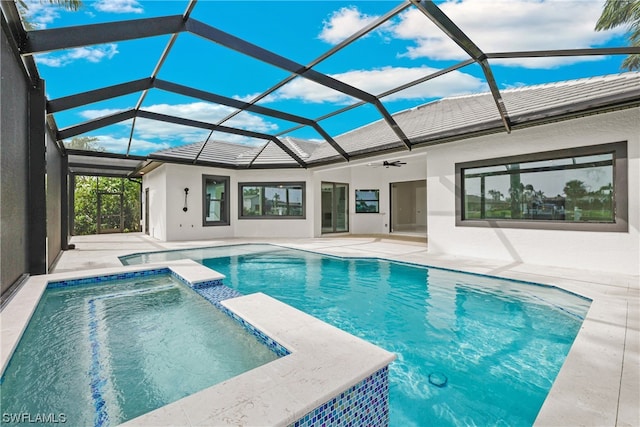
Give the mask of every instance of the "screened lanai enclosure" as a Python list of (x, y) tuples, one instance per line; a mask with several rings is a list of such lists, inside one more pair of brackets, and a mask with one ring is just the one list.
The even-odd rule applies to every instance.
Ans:
[[(487, 43), (483, 34), (492, 28), (493, 22), (454, 21), (452, 2), (412, 1), (358, 3), (358, 7), (375, 7), (375, 12), (359, 13), (357, 23), (338, 36), (334, 18), (356, 15), (353, 4), (333, 2), (219, 2), (207, 1), (133, 2), (127, 20), (114, 13), (95, 13), (104, 2), (84, 2), (79, 12), (52, 11), (61, 20), (40, 20), (37, 14), (48, 3), (1, 1), (2, 15), (1, 239), (1, 288), (3, 293), (27, 275), (45, 273), (68, 246), (69, 238), (81, 224), (81, 208), (96, 213), (85, 225), (90, 233), (138, 230), (146, 213), (124, 201), (127, 193), (136, 192), (139, 201), (148, 196), (140, 185), (140, 178), (164, 164), (215, 167), (233, 171), (310, 169), (343, 164), (385, 154), (396, 155), (425, 147), (489, 134), (508, 133), (549, 121), (638, 105), (639, 94), (625, 80), (566, 88), (552, 96), (540, 96), (540, 92), (510, 91), (520, 83), (512, 64), (559, 63), (571, 57), (589, 58), (583, 66), (574, 66), (571, 79), (598, 75), (596, 58), (640, 54), (640, 48), (627, 46), (621, 37), (604, 46), (509, 43), (509, 37), (497, 38), (498, 43)], [(322, 205), (317, 211), (323, 232), (349, 230), (345, 210), (350, 197), (338, 181), (322, 183)], [(425, 223), (422, 210), (412, 206), (407, 213), (398, 208), (391, 227), (421, 231)], [(80, 180), (94, 180), (94, 206), (82, 207), (74, 202)], [(422, 195), (422, 183), (399, 183), (390, 191), (401, 201), (406, 193)], [(284, 11), (295, 11), (300, 16), (316, 18), (317, 27), (281, 19)], [(358, 193), (361, 209), (376, 209), (376, 191)], [(540, 84), (558, 80), (552, 67), (541, 67), (534, 80)], [(398, 54), (389, 55), (376, 48), (375, 42), (404, 43)], [(295, 207), (271, 196), (270, 208), (274, 214)], [(419, 52), (439, 47), (456, 53), (439, 57)], [(247, 199), (247, 214), (264, 209)], [(107, 178), (118, 178), (120, 187), (100, 183)], [(72, 66), (81, 56), (92, 68)], [(230, 23), (240, 20), (244, 25), (232, 33)], [(433, 46), (426, 43), (436, 37), (443, 45)], [(447, 96), (458, 96), (455, 102), (440, 101)], [(540, 7), (560, 7), (540, 1)], [(259, 37), (260, 30), (275, 37)]]
[(72, 175), (69, 187), (71, 195), (70, 200), (72, 214), (70, 218), (70, 235), (84, 235), (141, 231), (141, 182), (138, 180), (116, 177), (77, 175)]

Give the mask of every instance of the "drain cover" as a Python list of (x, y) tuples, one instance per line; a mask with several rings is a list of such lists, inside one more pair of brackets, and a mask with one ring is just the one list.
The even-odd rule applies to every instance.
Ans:
[(446, 386), (448, 380), (446, 376), (442, 373), (436, 372), (435, 373), (431, 373), (428, 378), (430, 383), (440, 388)]

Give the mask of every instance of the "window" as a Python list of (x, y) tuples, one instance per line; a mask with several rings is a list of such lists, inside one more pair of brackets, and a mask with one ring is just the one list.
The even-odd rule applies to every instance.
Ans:
[(357, 213), (379, 213), (379, 190), (355, 190), (355, 198), (356, 202), (355, 211)]
[(627, 196), (626, 143), (617, 143), (498, 159), (456, 164), (456, 187), (460, 189), (457, 195), (457, 225), (588, 230), (599, 231), (627, 231)]
[(203, 226), (229, 225), (229, 205), (228, 201), (229, 187), (229, 176), (217, 176), (203, 175)]
[(305, 182), (290, 182), (288, 183), (239, 183), (240, 205), (239, 210), (241, 219), (290, 218), (301, 219), (305, 218)]

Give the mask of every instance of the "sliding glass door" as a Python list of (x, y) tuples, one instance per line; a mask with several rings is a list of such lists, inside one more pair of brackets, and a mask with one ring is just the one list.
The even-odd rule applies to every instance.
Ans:
[(327, 182), (322, 182), (321, 185), (321, 229), (323, 233), (348, 232), (348, 184)]
[(426, 180), (418, 180), (414, 181), (398, 182), (390, 184), (391, 198), (391, 232), (403, 234), (426, 234), (427, 228), (426, 199)]

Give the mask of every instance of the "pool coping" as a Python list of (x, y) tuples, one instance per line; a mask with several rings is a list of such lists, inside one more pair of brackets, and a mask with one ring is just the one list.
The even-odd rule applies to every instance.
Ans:
[[(330, 325), (264, 294), (257, 293), (220, 301), (223, 307), (287, 349), (290, 353), (273, 361), (128, 421), (121, 425), (160, 426), (189, 425), (290, 425), (333, 398), (385, 368), (396, 358), (394, 354)], [(221, 280), (224, 276), (190, 259), (167, 262), (108, 268), (30, 277), (0, 312), (2, 339), (0, 350), (1, 375), (4, 371), (44, 291), (49, 283), (133, 273), (167, 269), (186, 280), (188, 286)]]

